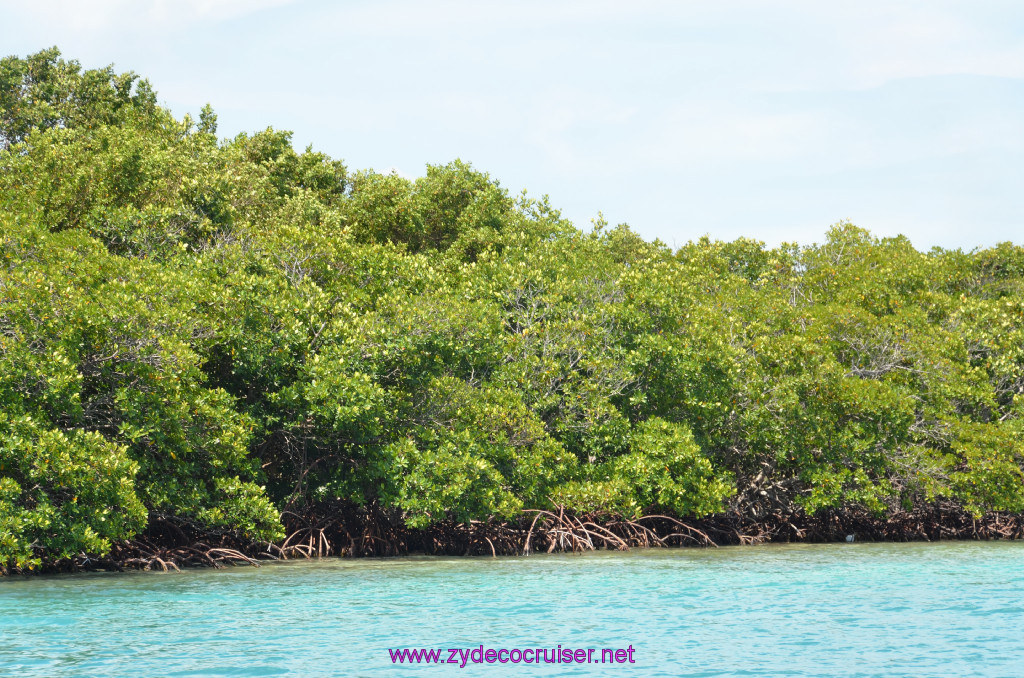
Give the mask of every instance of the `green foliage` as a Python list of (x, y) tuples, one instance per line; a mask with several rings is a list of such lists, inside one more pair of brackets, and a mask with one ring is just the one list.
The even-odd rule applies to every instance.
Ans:
[(353, 235), (361, 241), (404, 243), (412, 251), (447, 249), (459, 239), (471, 240), (501, 232), (514, 205), (505, 192), (485, 174), (475, 171), (467, 164), (458, 160), (446, 166), (428, 166), (426, 176), (411, 182), (395, 174), (384, 175), (371, 171), (358, 173), (353, 179), (351, 196), (347, 212)]
[(145, 524), (146, 512), (134, 490), (135, 463), (129, 458), (124, 447), (109, 441), (96, 432), (72, 431), (67, 433), (47, 427), (27, 416), (10, 419), (0, 413), (0, 562), (24, 568), (39, 565), (39, 551), (56, 558), (67, 558), (81, 551), (102, 554), (109, 550), (110, 540), (130, 537)]
[(0, 143), (6, 148), (23, 140), (32, 130), (85, 127), (112, 124), (138, 124), (157, 112), (156, 97), (148, 82), (131, 73), (116, 74), (112, 67), (82, 71), (78, 61), (63, 61), (57, 48), (50, 48), (21, 59), (12, 55), (0, 60)]
[(1024, 511), (1024, 449), (1021, 444), (1020, 422), (1016, 421), (1011, 425), (989, 426), (973, 423), (960, 426), (952, 447), (956, 464), (950, 474), (950, 481), (967, 508), (977, 515), (988, 509), (1018, 512)]
[(679, 515), (699, 517), (720, 511), (724, 501), (734, 493), (728, 475), (716, 470), (711, 461), (701, 453), (690, 432), (685, 426), (653, 418), (640, 424), (629, 438), (630, 451), (591, 468), (588, 480), (570, 482), (555, 489), (554, 496), (559, 504), (578, 512), (601, 511), (638, 518), (651, 508)]
[(99, 553), (144, 528), (148, 512), (173, 514), (260, 540), (281, 537), (280, 510), (339, 498), (399, 513), (409, 525), (516, 517), (525, 509), (555, 509), (637, 516), (654, 511), (692, 516), (749, 508), (752, 487), (781, 505), (813, 511), (856, 504), (879, 513), (944, 498), (972, 512), (1024, 509), (1021, 441), (1024, 388), (1024, 250), (1008, 243), (982, 251), (916, 251), (905, 238), (880, 239), (850, 224), (837, 224), (820, 245), (768, 248), (753, 240), (692, 242), (675, 251), (599, 219), (590, 233), (578, 231), (544, 200), (510, 196), (496, 181), (461, 161), (429, 167), (417, 180), (365, 171), (350, 174), (343, 163), (311, 150), (295, 151), (289, 133), (270, 129), (218, 141), (213, 109), (179, 120), (158, 106), (148, 83), (110, 69), (88, 71), (48, 50), (0, 62), (0, 564), (24, 566), (81, 552)]

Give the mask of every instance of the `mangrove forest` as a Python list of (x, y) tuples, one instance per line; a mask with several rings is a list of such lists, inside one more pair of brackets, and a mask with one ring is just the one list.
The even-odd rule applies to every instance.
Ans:
[(567, 221), (549, 200), (511, 192), (486, 173), (461, 160), (427, 167), (420, 178), (350, 168), (320, 151), (294, 149), (290, 133), (271, 128), (221, 139), (212, 107), (180, 118), (161, 105), (150, 82), (112, 68), (86, 69), (53, 49), (0, 61), (0, 572), (177, 566), (329, 555), (504, 554), (639, 546), (859, 539), (1007, 538), (1024, 536), (1024, 249), (1008, 242), (987, 249), (918, 251), (906, 237), (879, 238), (851, 223), (834, 224), (820, 243), (768, 247), (753, 238), (722, 242), (706, 236), (675, 249), (599, 218), (585, 230)]

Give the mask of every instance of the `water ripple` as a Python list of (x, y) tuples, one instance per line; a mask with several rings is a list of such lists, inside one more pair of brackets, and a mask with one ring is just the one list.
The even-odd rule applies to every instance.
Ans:
[[(197, 570), (171, 575), (151, 573), (77, 575), (0, 580), (0, 673), (7, 675), (318, 676), (487, 674), (689, 676), (1024, 676), (1024, 543), (853, 544), (638, 551), (500, 559), (425, 558), (282, 563), (257, 569)], [(635, 647), (636, 665), (581, 665), (391, 666), (387, 648), (474, 647)]]

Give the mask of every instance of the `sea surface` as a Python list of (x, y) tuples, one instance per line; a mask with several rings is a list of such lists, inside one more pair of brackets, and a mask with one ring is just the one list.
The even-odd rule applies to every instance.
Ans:
[[(177, 573), (97, 573), (0, 580), (0, 676), (488, 676), (492, 675), (771, 676), (951, 676), (1024, 677), (1024, 542), (875, 544), (849, 544), (641, 550), (503, 558), (328, 559)], [(485, 650), (547, 648), (549, 659), (566, 650), (595, 648), (594, 661), (599, 662), (602, 649), (623, 649), (624, 663), (538, 663), (486, 662)], [(467, 663), (393, 664), (389, 650), (440, 648), (442, 662), (452, 657), (447, 648), (464, 650)], [(480, 663), (467, 652), (475, 647)]]

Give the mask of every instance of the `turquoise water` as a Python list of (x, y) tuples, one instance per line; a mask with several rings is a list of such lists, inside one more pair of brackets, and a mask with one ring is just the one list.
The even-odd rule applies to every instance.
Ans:
[[(282, 563), (261, 567), (164, 573), (92, 574), (0, 580), (0, 676), (390, 675), (883, 676), (1024, 676), (1024, 543), (959, 543), (931, 544), (841, 544), (661, 550), (504, 558), (419, 558)], [(634, 664), (493, 664), (393, 666), (387, 648), (477, 648), (492, 648), (634, 648)]]

